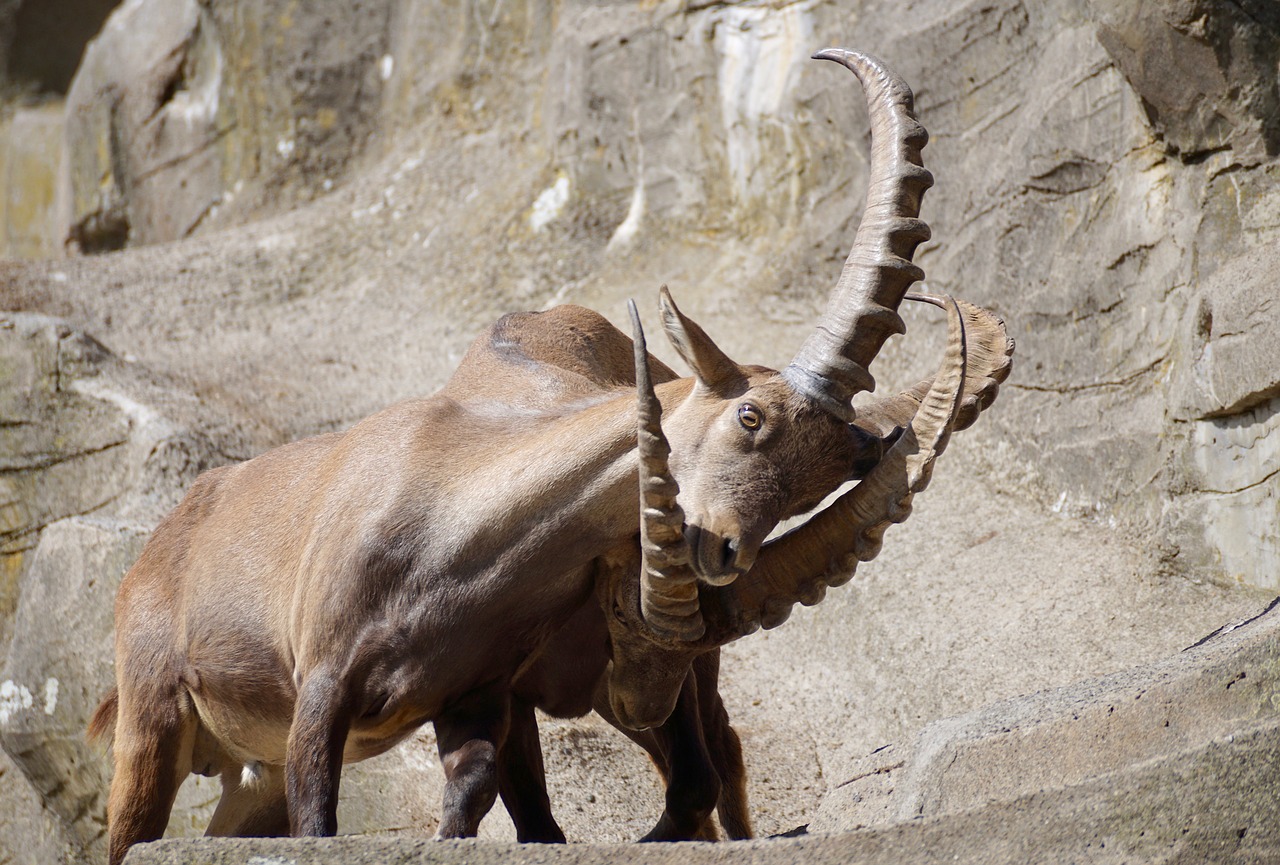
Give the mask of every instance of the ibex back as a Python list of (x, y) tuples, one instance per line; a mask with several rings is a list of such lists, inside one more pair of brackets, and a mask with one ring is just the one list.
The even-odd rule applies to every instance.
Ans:
[[(189, 772), (221, 776), (224, 790), (208, 834), (334, 834), (341, 764), (382, 753), (428, 720), (435, 725), (446, 782), (439, 837), (471, 836), (498, 793), (497, 753), (507, 734), (512, 683), (537, 657), (552, 633), (583, 605), (625, 596), (636, 601), (613, 617), (615, 674), (622, 669), (627, 627), (658, 639), (702, 648), (726, 639), (725, 621), (747, 632), (781, 602), (745, 579), (776, 522), (809, 509), (847, 479), (860, 477), (879, 463), (886, 441), (857, 423), (851, 397), (874, 386), (867, 367), (889, 335), (904, 330), (896, 310), (919, 271), (909, 260), (929, 229), (917, 218), (921, 197), (932, 181), (919, 162), (926, 135), (913, 116), (908, 86), (871, 57), (833, 49), (820, 55), (852, 69), (866, 89), (873, 136), (871, 181), (862, 226), (824, 317), (786, 371), (737, 365), (662, 293), (663, 327), (695, 377), (661, 379), (640, 419), (642, 445), (660, 409), (670, 453), (659, 472), (646, 471), (645, 563), (641, 566), (635, 377), (618, 372), (630, 367), (631, 341), (596, 314), (575, 306), (505, 317), (478, 338), (445, 388), (432, 397), (399, 403), (343, 432), (305, 440), (200, 476), (180, 506), (162, 522), (120, 588), (116, 611), (117, 692), (95, 714), (93, 731), (115, 727), (115, 771), (109, 803), (111, 863), (119, 863), (132, 843), (162, 835), (179, 784)], [(636, 729), (660, 724), (671, 714), (688, 661), (645, 698), (621, 678), (610, 702), (619, 721)], [(734, 616), (702, 616), (698, 584)], [(963, 365), (947, 379), (953, 408), (963, 384)], [(804, 601), (812, 580), (796, 582)]]

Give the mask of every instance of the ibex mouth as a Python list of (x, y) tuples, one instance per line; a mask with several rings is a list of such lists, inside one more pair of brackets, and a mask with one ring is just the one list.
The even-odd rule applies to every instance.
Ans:
[(726, 537), (692, 524), (688, 524), (685, 529), (685, 536), (688, 543), (692, 559), (691, 565), (701, 581), (714, 586), (721, 586), (730, 584), (745, 571), (740, 562), (740, 545), (738, 539)]

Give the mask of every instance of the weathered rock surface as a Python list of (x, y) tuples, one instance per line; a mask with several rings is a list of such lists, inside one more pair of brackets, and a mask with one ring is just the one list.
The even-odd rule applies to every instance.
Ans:
[(10, 116), (0, 115), (0, 252), (22, 258), (40, 258), (60, 255), (68, 217), (68, 192), (64, 179), (66, 170), (63, 145), (64, 117), (60, 105), (17, 108)]
[(86, 44), (120, 0), (0, 0), (0, 256), (34, 259), (62, 255), (70, 217), (70, 193), (64, 143), (64, 101)]
[(84, 741), (87, 722), (113, 679), (112, 607), (119, 581), (141, 551), (149, 532), (145, 528), (92, 517), (74, 517), (58, 521), (45, 530), (22, 588), (22, 604), (17, 615), (8, 659), (0, 678), (5, 694), (0, 696), (0, 742), (41, 797), (43, 805), (63, 820), (81, 846), (90, 846), (102, 832), (102, 795), (110, 776), (99, 752)]
[(242, 196), (277, 206), (338, 177), (369, 134), (379, 98), (378, 60), (384, 55), (390, 3), (372, 0), (345, 5), (337, 27), (330, 13), (304, 11), (285, 1), (264, 3), (133, 0), (120, 6), (88, 48), (67, 101), (67, 139), (72, 207), (70, 236), (85, 253), (184, 238)]
[[(1192, 766), (1221, 762), (1227, 751), (1247, 762), (1271, 765), (1275, 732), (1280, 725), (1280, 665), (1280, 613), (1273, 606), (1254, 620), (1229, 625), (1203, 642), (1156, 663), (1051, 691), (994, 703), (974, 713), (928, 724), (911, 743), (885, 747), (833, 770), (832, 789), (809, 827), (811, 832), (832, 833), (964, 812), (998, 803), (1028, 799), (1038, 793), (1080, 787), (1096, 790), (1137, 785), (1150, 796), (1150, 777), (1161, 772), (1192, 774)], [(1196, 790), (1166, 781), (1181, 796), (1203, 799), (1216, 795), (1234, 801), (1240, 825), (1220, 828), (1223, 835), (1243, 839), (1266, 810), (1267, 793), (1239, 785), (1243, 779), (1198, 779)], [(1130, 798), (1123, 805), (1132, 817), (1160, 810), (1166, 794), (1157, 793), (1157, 800), (1149, 804)], [(1135, 822), (1133, 835), (1145, 827)]]
[(1207, 0), (1128, 0), (1091, 4), (1102, 22), (1097, 35), (1142, 101), (1148, 119), (1171, 152), (1189, 161), (1218, 150), (1231, 149), (1238, 159), (1264, 161), (1280, 153), (1280, 84), (1275, 73), (1280, 54), (1280, 10), (1264, 0), (1218, 3)]
[(120, 448), (127, 438), (128, 422), (114, 406), (82, 395), (71, 387), (75, 369), (106, 355), (105, 349), (90, 338), (73, 332), (67, 325), (38, 315), (6, 316), (0, 326), (0, 363), (7, 386), (0, 393), (0, 438), (4, 472), (0, 476), (0, 558), (3, 581), (0, 585), (0, 619), (3, 637), (8, 637), (10, 620), (18, 602), (17, 582), (26, 556), (35, 547), (40, 529), (56, 520), (102, 507), (115, 494), (121, 469)]
[(72, 861), (77, 849), (68, 836), (68, 829), (60, 818), (52, 812), (45, 809), (37, 792), (27, 780), (21, 770), (4, 751), (0, 748), (0, 825), (5, 833), (0, 838), (0, 854), (7, 861), (18, 863), (54, 863)]
[[(101, 343), (63, 321), (29, 313), (0, 314), (0, 363), (6, 386), (0, 392), (0, 590), (0, 637), (8, 637), (9, 620), (17, 601), (16, 582), (44, 527), (67, 517), (95, 513), (117, 513), (150, 526), (180, 499), (183, 487), (200, 471), (228, 458), (204, 435), (197, 417), (207, 415), (209, 429), (225, 429), (232, 423), (225, 414), (169, 387), (140, 370), (118, 360)], [(252, 425), (234, 421), (241, 429), (224, 442), (230, 453), (245, 453), (255, 432)]]

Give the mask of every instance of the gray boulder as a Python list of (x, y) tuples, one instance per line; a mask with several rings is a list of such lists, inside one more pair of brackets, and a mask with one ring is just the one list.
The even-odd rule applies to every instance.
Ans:
[(1230, 149), (1238, 159), (1261, 163), (1280, 154), (1280, 86), (1275, 71), (1280, 56), (1280, 10), (1265, 0), (1221, 4), (1210, 0), (1128, 0), (1091, 3), (1101, 21), (1097, 36), (1141, 99), (1146, 115), (1171, 152), (1186, 161), (1198, 160), (1215, 151)]
[(46, 528), (22, 586), (21, 600), (9, 653), (0, 681), (0, 742), (49, 810), (59, 818), (81, 848), (96, 848), (105, 828), (105, 792), (110, 775), (103, 748), (92, 748), (84, 737), (89, 718), (113, 682), (113, 606), (118, 583), (142, 549), (149, 532), (144, 528), (92, 516), (66, 518)]
[(67, 98), (67, 145), (72, 205), (70, 237), (84, 253), (185, 238), (202, 226), (217, 224), (219, 212), (245, 207), (274, 209), (309, 197), (338, 178), (373, 130), (381, 84), (379, 61), (384, 56), (391, 2), (374, 0), (343, 7), (340, 21), (330, 13), (301, 11), (288, 2), (134, 0), (120, 5), (88, 47)]
[[(847, 832), (874, 826), (959, 814), (1009, 803), (1038, 801), (1038, 809), (1055, 798), (1074, 809), (1100, 790), (1114, 789), (1119, 811), (1101, 801), (1090, 818), (1111, 824), (1123, 816), (1151, 818), (1181, 797), (1186, 801), (1169, 811), (1183, 821), (1213, 798), (1223, 800), (1213, 810), (1237, 816), (1238, 825), (1217, 825), (1212, 831), (1224, 835), (1256, 833), (1274, 839), (1257, 820), (1272, 807), (1275, 779), (1255, 787), (1257, 767), (1275, 766), (1275, 732), (1280, 729), (1280, 700), (1273, 700), (1280, 682), (1276, 666), (1280, 598), (1256, 617), (1228, 625), (1184, 651), (1151, 664), (1059, 689), (993, 703), (973, 713), (928, 724), (910, 743), (888, 746), (839, 766), (830, 791), (808, 829), (815, 833)], [(1140, 824), (1121, 841), (1156, 846), (1179, 840), (1168, 833), (1176, 826), (1155, 822), (1152, 837), (1139, 841)], [(1230, 766), (1236, 761), (1252, 764), (1243, 774)], [(1077, 832), (1074, 837), (1085, 840), (1091, 833)], [(1195, 778), (1199, 765), (1207, 771)]]
[(109, 354), (99, 343), (59, 321), (40, 316), (12, 314), (0, 316), (0, 366), (5, 372), (6, 387), (0, 390), (0, 503), (0, 575), (0, 642), (7, 643), (11, 618), (18, 600), (17, 580), (44, 527), (59, 519), (100, 509), (113, 499), (124, 482), (129, 421), (118, 407), (76, 391), (73, 382), (96, 374), (96, 367)]

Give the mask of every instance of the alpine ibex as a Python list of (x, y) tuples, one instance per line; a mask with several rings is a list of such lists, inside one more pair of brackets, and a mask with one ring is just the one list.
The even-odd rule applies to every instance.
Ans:
[[(889, 438), (904, 432), (866, 478), (821, 518), (840, 533), (816, 543), (800, 534), (764, 544), (756, 563), (729, 591), (700, 586), (697, 616), (703, 619), (703, 637), (694, 640), (655, 633), (643, 617), (637, 574), (641, 567), (639, 550), (600, 565), (596, 603), (582, 607), (530, 670), (516, 683), (509, 740), (499, 754), (500, 779), (519, 778), (501, 785), (503, 799), (523, 839), (563, 840), (546, 792), (533, 706), (563, 718), (585, 714), (591, 707), (647, 750), (667, 782), (666, 808), (654, 828), (641, 840), (715, 840), (716, 833), (708, 818), (715, 808), (730, 839), (751, 837), (741, 746), (718, 694), (719, 647), (756, 629), (781, 625), (794, 603), (817, 603), (828, 586), (848, 581), (859, 562), (875, 557), (884, 529), (908, 516), (913, 496), (927, 486), (935, 459), (944, 450), (950, 432), (968, 427), (993, 400), (1011, 370), (1012, 343), (1000, 321), (986, 311), (962, 302), (936, 301), (949, 308), (951, 331), (948, 354), (938, 375), (900, 394), (861, 403), (856, 424)], [(657, 403), (643, 372), (643, 337), (635, 321), (641, 416), (651, 434), (639, 434), (641, 462), (659, 485), (675, 488), (664, 467)], [(638, 716), (661, 715), (675, 701), (669, 720), (651, 730), (635, 733), (617, 719), (610, 700), (645, 703)], [(683, 566), (678, 535), (670, 534), (665, 548), (666, 572), (656, 578), (669, 581), (683, 569), (686, 583), (694, 578)], [(661, 507), (645, 510), (651, 526), (668, 516)], [(651, 359), (648, 366), (664, 381), (671, 377), (668, 368)], [(614, 659), (609, 689), (596, 687), (609, 665), (609, 654)], [(601, 609), (609, 610), (613, 619), (607, 623)], [(798, 554), (797, 541), (808, 549)]]
[[(433, 397), (400, 402), (347, 430), (285, 445), (245, 463), (206, 472), (157, 529), (121, 585), (116, 606), (116, 690), (96, 712), (91, 732), (113, 729), (115, 770), (109, 799), (110, 861), (116, 865), (133, 843), (162, 835), (179, 784), (189, 772), (221, 776), (224, 789), (208, 834), (333, 835), (341, 765), (384, 752), (428, 720), (434, 723), (446, 781), (439, 837), (471, 836), (499, 793), (499, 750), (509, 738), (513, 683), (535, 662), (551, 635), (594, 595), (635, 600), (605, 607), (614, 647), (609, 699), (618, 721), (633, 728), (659, 726), (669, 715), (689, 674), (687, 664), (649, 685), (628, 657), (636, 615), (655, 649), (705, 654), (711, 644), (779, 617), (775, 587), (789, 581), (802, 601), (815, 601), (833, 549), (864, 558), (879, 540), (875, 530), (844, 531), (867, 503), (826, 512), (760, 553), (765, 538), (780, 519), (809, 511), (843, 482), (875, 470), (887, 442), (859, 426), (850, 398), (874, 386), (867, 367), (889, 335), (904, 330), (896, 309), (920, 270), (909, 261), (929, 230), (918, 218), (920, 199), (933, 180), (919, 163), (926, 134), (913, 117), (908, 86), (871, 57), (833, 49), (818, 56), (844, 63), (864, 83), (872, 124), (872, 168), (866, 210), (851, 254), (822, 321), (784, 372), (736, 365), (663, 294), (663, 327), (696, 376), (659, 383), (642, 422), (646, 508), (640, 561), (635, 377), (618, 375), (632, 348), (627, 338), (594, 313), (571, 307), (503, 318), (475, 342), (449, 383)], [(904, 433), (888, 451), (908, 471), (916, 455), (910, 438), (942, 440), (962, 385), (952, 365), (923, 402), (940, 432)], [(673, 481), (655, 470), (666, 441), (652, 433), (660, 404), (680, 510), (675, 509)], [(897, 500), (888, 518), (904, 516)]]

